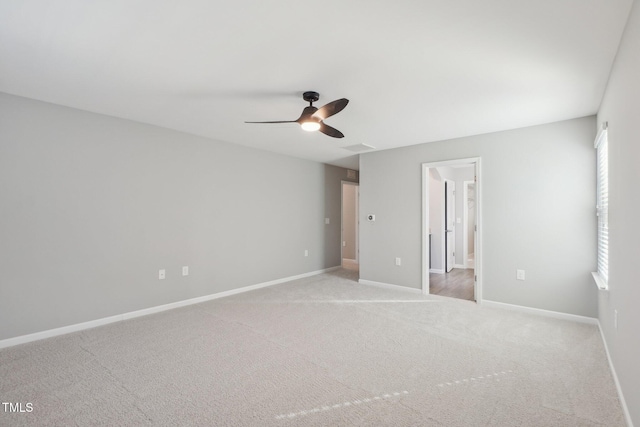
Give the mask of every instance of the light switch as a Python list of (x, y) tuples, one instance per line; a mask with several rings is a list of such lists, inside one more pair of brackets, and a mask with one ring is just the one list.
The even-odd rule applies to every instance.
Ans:
[(517, 273), (517, 280), (525, 280), (525, 271), (523, 270), (519, 270), (518, 268)]

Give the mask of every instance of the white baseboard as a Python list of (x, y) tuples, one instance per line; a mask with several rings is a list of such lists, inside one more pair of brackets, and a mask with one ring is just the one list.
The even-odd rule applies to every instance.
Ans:
[(405, 291), (406, 292), (418, 293), (422, 293), (422, 289), (411, 288), (403, 286), (374, 281), (362, 279), (358, 279), (360, 284), (369, 285), (388, 289)]
[(482, 300), (481, 305), (485, 307), (500, 308), (532, 314), (564, 320), (574, 321), (576, 322), (597, 325), (599, 319), (590, 317), (582, 316), (559, 312), (522, 306), (487, 300)]
[(610, 368), (616, 387), (626, 421), (628, 427), (633, 427), (633, 423), (621, 388), (615, 368), (613, 364), (609, 350), (607, 344), (599, 319), (597, 323), (599, 329), (604, 346)]
[(465, 264), (454, 264), (453, 268), (464, 269), (466, 269), (467, 268)]
[(30, 342), (88, 329), (138, 317), (186, 306), (200, 303), (258, 289), (283, 283), (328, 272), (336, 270), (341, 267), (339, 266), (324, 269), (287, 277), (257, 284), (203, 296), (152, 307), (122, 314), (89, 321), (62, 327), (43, 331), (21, 336), (0, 340), (0, 349)]
[(443, 269), (430, 269), (429, 271), (430, 273), (439, 274), (443, 274), (445, 273)]

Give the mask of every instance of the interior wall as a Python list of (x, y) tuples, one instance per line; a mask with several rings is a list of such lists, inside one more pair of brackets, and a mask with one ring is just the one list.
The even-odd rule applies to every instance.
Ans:
[[(608, 121), (609, 159), (609, 291), (599, 291), (599, 320), (633, 424), (640, 426), (640, 341), (638, 337), (640, 290), (637, 267), (639, 250), (640, 232), (638, 225), (638, 213), (640, 209), (640, 193), (637, 188), (640, 181), (640, 124), (638, 120), (640, 116), (640, 22), (640, 4), (636, 1), (633, 5), (598, 116), (598, 124)], [(614, 310), (618, 311), (618, 328), (614, 323)]]
[[(421, 219), (422, 163), (477, 157), (481, 158), (483, 237), (483, 299), (591, 317), (597, 317), (597, 297), (590, 273), (596, 264), (596, 219), (594, 215), (595, 154), (593, 147), (595, 132), (595, 117), (586, 117), (551, 124), (363, 154), (360, 160), (360, 201), (362, 214), (376, 214), (376, 222), (361, 221), (360, 279), (421, 289)], [(516, 281), (516, 269), (525, 269), (526, 281)], [(402, 257), (402, 266), (394, 266), (394, 257)]]
[(343, 258), (347, 259), (356, 260), (356, 195), (357, 187), (354, 185), (345, 184), (343, 187), (343, 243)]
[[(0, 281), (0, 340), (115, 315), (340, 265), (340, 209), (341, 180), (347, 180), (346, 169), (211, 140), (165, 129), (0, 93)], [(181, 266), (190, 266), (189, 276), (181, 277)], [(158, 280), (158, 269), (166, 269), (166, 280)]]

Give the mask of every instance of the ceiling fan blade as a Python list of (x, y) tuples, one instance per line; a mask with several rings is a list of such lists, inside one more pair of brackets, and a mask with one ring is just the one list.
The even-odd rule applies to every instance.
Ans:
[(329, 103), (318, 109), (314, 114), (314, 116), (318, 117), (323, 120), (336, 114), (343, 110), (346, 106), (348, 104), (349, 100), (345, 98), (342, 98)]
[(344, 134), (336, 129), (321, 122), (320, 125), (319, 131), (331, 137), (338, 138), (343, 138)]
[(308, 107), (305, 107), (301, 115), (296, 121), (296, 122), (300, 124), (305, 121), (308, 121), (311, 116), (318, 110), (316, 107), (310, 106), (306, 106)]
[(287, 123), (295, 123), (298, 121), (263, 121), (259, 122), (249, 121), (245, 121), (245, 123), (264, 124), (268, 124)]

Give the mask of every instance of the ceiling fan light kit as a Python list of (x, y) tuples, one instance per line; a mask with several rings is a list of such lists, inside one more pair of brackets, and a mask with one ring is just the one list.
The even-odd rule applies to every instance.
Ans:
[(301, 115), (297, 120), (289, 121), (246, 122), (245, 123), (271, 124), (276, 123), (299, 123), (302, 129), (309, 132), (318, 131), (335, 138), (343, 138), (344, 136), (341, 132), (334, 128), (325, 124), (323, 120), (340, 112), (345, 108), (349, 101), (348, 99), (342, 98), (329, 103), (319, 109), (313, 106), (313, 102), (319, 101), (319, 93), (312, 91), (303, 92), (303, 99), (307, 102), (309, 102), (309, 106), (305, 107)]
[(305, 121), (301, 123), (301, 128), (304, 130), (309, 132), (318, 131), (321, 127), (319, 122), (308, 120), (310, 121)]

